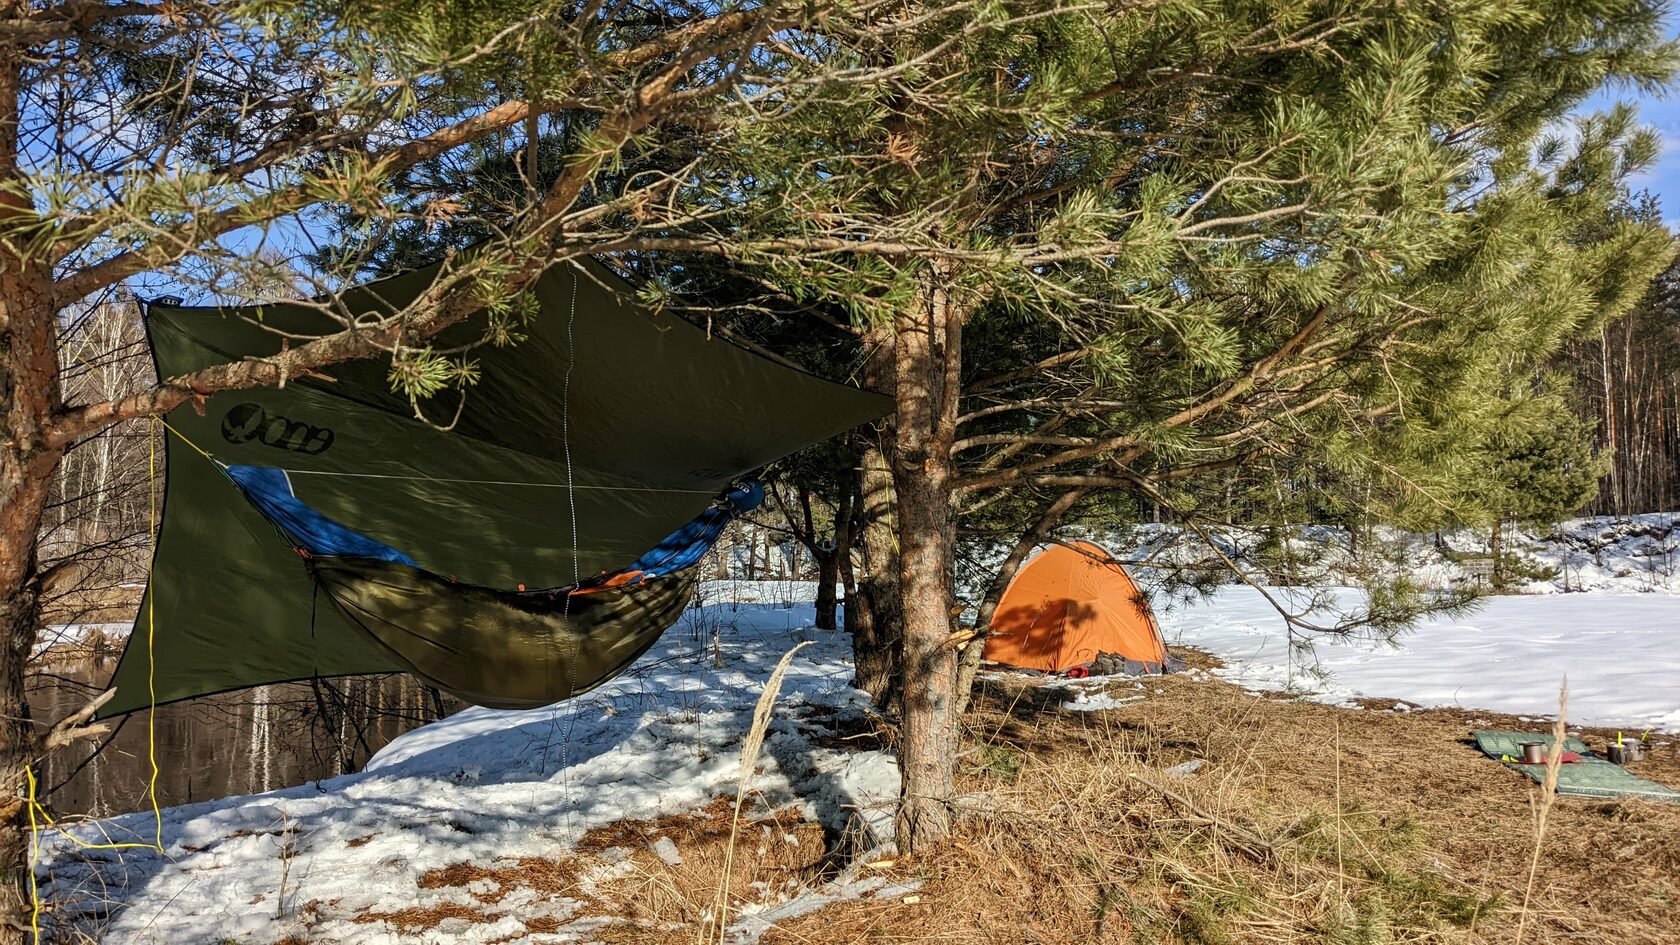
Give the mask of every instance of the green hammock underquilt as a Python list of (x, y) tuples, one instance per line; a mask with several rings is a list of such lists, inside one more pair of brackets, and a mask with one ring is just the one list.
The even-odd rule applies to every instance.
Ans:
[(313, 557), (307, 566), (341, 615), (422, 679), (472, 704), (504, 709), (533, 709), (584, 693), (623, 672), (679, 617), (692, 596), (699, 575), (693, 569), (626, 587), (578, 595), (510, 592), (452, 583), (428, 572), (397, 563), (369, 558)]
[[(1680, 802), (1680, 793), (1661, 784), (1637, 777), (1624, 768), (1589, 754), (1586, 744), (1575, 738), (1567, 738), (1564, 745), (1565, 750), (1581, 754), (1581, 761), (1560, 765), (1557, 788), (1559, 794), (1603, 798), (1635, 797), (1659, 801)], [(1521, 742), (1543, 740), (1550, 746), (1551, 735), (1513, 731), (1475, 730), (1470, 734), (1483, 753), (1496, 760), (1506, 757), (1521, 758)], [(1544, 783), (1546, 765), (1527, 765), (1510, 762), (1501, 762), (1538, 783)]]

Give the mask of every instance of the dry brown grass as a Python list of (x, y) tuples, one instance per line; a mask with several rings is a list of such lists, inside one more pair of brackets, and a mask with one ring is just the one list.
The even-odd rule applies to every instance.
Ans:
[[(622, 820), (586, 833), (569, 856), (558, 859), (530, 857), (488, 865), (464, 862), (428, 871), (418, 880), (419, 889), (431, 891), (466, 890), (474, 903), (450, 902), (418, 905), (402, 910), (358, 915), (358, 923), (387, 922), (404, 934), (430, 932), (452, 918), (482, 925), (500, 917), (508, 895), (519, 889), (540, 893), (539, 902), (564, 898), (581, 904), (566, 922), (599, 918), (613, 923), (592, 932), (592, 940), (607, 943), (648, 943), (652, 945), (689, 945), (714, 906), (728, 859), (736, 799), (720, 796), (700, 811), (648, 820)], [(829, 871), (822, 828), (792, 807), (741, 820), (726, 891), (732, 906), (779, 901), (793, 887), (819, 882)], [(565, 923), (551, 915), (521, 915), (517, 910), (508, 913), (523, 923), (528, 933), (553, 933)], [(668, 865), (650, 846), (661, 837), (671, 839), (683, 862)]]
[[(766, 935), (765, 945), (817, 942), (1088, 943), (1242, 943), (1513, 942), (1531, 854), (1537, 790), (1528, 781), (1483, 758), (1466, 740), (1469, 727), (1545, 729), (1497, 714), (1459, 711), (1354, 711), (1244, 692), (1235, 686), (1177, 676), (1148, 682), (1163, 693), (1104, 713), (1063, 713), (1058, 696), (1024, 683), (987, 683), (968, 724), (963, 790), (989, 792), (992, 809), (967, 820), (951, 843), (932, 854), (894, 864), (895, 877), (925, 879), (919, 903), (842, 903)], [(1551, 811), (1524, 942), (1680, 942), (1680, 805), (1559, 798)], [(1643, 776), (1680, 784), (1680, 751), (1671, 743), (1638, 769)], [(1174, 778), (1166, 769), (1194, 758), (1205, 762), (1195, 774)], [(1583, 731), (1595, 748), (1615, 732)]]
[[(599, 905), (585, 914), (609, 915), (628, 920), (634, 925), (624, 929), (624, 942), (693, 943), (696, 931), (714, 908), (729, 855), (734, 799), (721, 797), (699, 813), (651, 822), (623, 822), (608, 828), (621, 847), (632, 851), (620, 872), (596, 884)], [(818, 882), (827, 865), (823, 829), (791, 808), (742, 821), (725, 890), (732, 909), (746, 903), (774, 902), (794, 887)], [(681, 864), (666, 864), (648, 845), (661, 836), (671, 838), (682, 858)], [(606, 934), (602, 941), (621, 941)]]
[(418, 906), (392, 912), (366, 912), (356, 917), (353, 921), (366, 924), (381, 921), (387, 922), (400, 932), (413, 933), (434, 929), (446, 920), (458, 919), (479, 925), (491, 921), (482, 911), (466, 904), (452, 903), (443, 903), (424, 907)]

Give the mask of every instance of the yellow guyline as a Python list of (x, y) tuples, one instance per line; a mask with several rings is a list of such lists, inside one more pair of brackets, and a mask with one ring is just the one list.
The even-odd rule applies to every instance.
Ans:
[[(147, 733), (150, 773), (148, 793), (154, 818), (155, 832), (153, 842), (122, 842), (90, 843), (82, 840), (58, 824), (37, 800), (38, 785), (32, 766), (26, 766), (27, 804), (31, 834), (30, 892), (31, 896), (31, 929), (36, 945), (41, 939), (40, 917), (42, 909), (35, 869), (40, 857), (39, 833), (42, 821), (83, 850), (151, 849), (163, 855), (161, 813), (157, 796), (157, 784), (160, 772), (156, 751), (155, 632), (155, 601), (152, 584), (152, 563), (149, 561), (146, 586), (147, 626), (146, 630), (148, 699)], [(214, 458), (159, 417), (153, 417), (149, 446), (149, 524), (155, 547), (158, 521), (157, 506), (157, 442), (159, 424), (207, 458)]]

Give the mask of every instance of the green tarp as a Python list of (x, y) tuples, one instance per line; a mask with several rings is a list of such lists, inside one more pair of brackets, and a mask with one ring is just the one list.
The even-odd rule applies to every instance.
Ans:
[[(115, 715), (147, 706), (149, 669), (156, 704), (270, 682), (411, 669), (342, 616), (320, 593), (301, 558), (194, 443), (225, 463), (284, 467), (299, 499), (348, 527), (404, 551), (440, 578), (491, 588), (554, 587), (624, 566), (707, 507), (734, 477), (885, 413), (886, 399), (790, 368), (714, 336), (680, 318), (653, 315), (634, 304), (630, 288), (602, 266), (556, 266), (534, 284), (541, 312), (519, 345), (474, 350), (482, 372), (455, 420), (456, 395), (444, 394), (426, 406), (447, 429), (414, 418), (412, 405), (391, 390), (387, 362), (350, 362), (275, 389), (228, 392), (210, 399), (202, 416), (190, 404), (169, 414), (167, 493), (148, 599), (113, 681), (118, 693), (102, 714)], [(281, 350), (282, 335), (319, 336), (339, 326), (311, 305), (212, 310), (151, 305), (146, 322), (161, 377)], [(347, 293), (339, 310), (352, 315), (404, 305), (430, 283), (435, 270), (419, 270)], [(440, 347), (476, 340), (478, 330), (463, 326), (439, 338)]]
[[(1558, 794), (1602, 798), (1632, 797), (1672, 802), (1680, 800), (1680, 793), (1658, 783), (1637, 777), (1622, 767), (1591, 755), (1583, 741), (1567, 737), (1563, 750), (1578, 753), (1582, 760), (1560, 765), (1557, 786)], [(1493, 759), (1522, 758), (1521, 743), (1528, 741), (1545, 741), (1549, 753), (1552, 735), (1509, 731), (1475, 730), (1470, 733), (1479, 749)], [(1539, 784), (1544, 782), (1547, 767), (1543, 764), (1529, 765), (1513, 762), (1503, 762), (1506, 766), (1522, 773)]]

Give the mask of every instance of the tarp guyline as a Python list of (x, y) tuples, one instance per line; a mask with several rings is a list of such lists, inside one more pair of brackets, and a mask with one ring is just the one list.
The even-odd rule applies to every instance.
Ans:
[[(377, 362), (349, 362), (279, 388), (222, 393), (202, 416), (189, 405), (170, 414), (164, 511), (144, 614), (153, 613), (156, 703), (274, 682), (351, 674), (413, 671), (479, 704), (541, 706), (621, 672), (682, 610), (695, 563), (736, 507), (733, 497), (714, 504), (736, 480), (773, 460), (886, 413), (887, 399), (792, 369), (715, 337), (679, 318), (653, 315), (633, 304), (632, 290), (598, 263), (553, 268), (532, 286), (541, 311), (518, 346), (477, 349), (480, 374), (449, 431), (418, 420)], [(146, 324), (161, 378), (281, 350), (280, 334), (318, 337), (342, 326), (308, 304), (235, 309), (149, 305)], [(435, 266), (371, 284), (343, 296), (343, 311), (395, 311), (418, 295), (436, 275)], [(132, 646), (119, 664), (106, 717), (147, 706), (147, 652)], [(440, 348), (476, 341), (473, 328), (458, 326), (437, 339)], [(582, 593), (559, 593), (579, 576), (608, 575)], [(300, 557), (296, 549), (334, 538), (333, 552)], [(201, 444), (217, 462), (206, 462), (185, 441)], [(265, 512), (256, 495), (278, 500)]]

